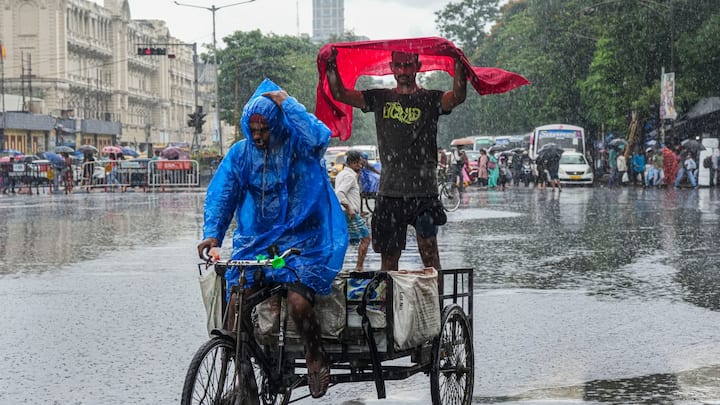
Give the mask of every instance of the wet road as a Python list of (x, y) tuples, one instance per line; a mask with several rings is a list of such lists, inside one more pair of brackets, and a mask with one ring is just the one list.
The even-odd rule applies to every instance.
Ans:
[[(720, 403), (720, 193), (710, 190), (566, 189), (561, 193), (520, 188), (502, 193), (473, 190), (465, 195), (461, 209), (451, 214), (439, 237), (442, 264), (446, 267), (475, 267), (475, 403)], [(195, 349), (205, 340), (204, 317), (197, 282), (195, 247), (201, 236), (203, 194), (101, 194), (0, 196), (0, 220), (0, 403), (147, 404), (178, 403), (186, 367)], [(424, 404), (429, 402), (429, 380), (423, 374), (406, 381), (388, 383), (388, 400), (378, 401), (371, 384), (334, 386), (323, 400), (300, 403), (345, 404)], [(416, 268), (421, 265), (413, 244), (401, 258), (401, 267)], [(380, 258), (371, 252), (366, 265), (377, 268)], [(347, 258), (348, 267), (356, 260), (352, 249)]]

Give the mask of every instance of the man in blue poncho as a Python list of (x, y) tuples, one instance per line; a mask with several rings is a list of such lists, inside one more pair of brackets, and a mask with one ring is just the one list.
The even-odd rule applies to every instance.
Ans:
[[(313, 397), (320, 397), (326, 392), (329, 380), (329, 367), (324, 361), (320, 344), (320, 328), (312, 307), (314, 294), (329, 294), (333, 280), (342, 267), (348, 239), (344, 216), (330, 184), (325, 167), (321, 163), (330, 138), (330, 130), (301, 104), (267, 78), (259, 87), (243, 109), (241, 124), (246, 139), (238, 142), (232, 146), (220, 164), (207, 190), (204, 215), (204, 239), (198, 246), (198, 254), (205, 259), (211, 248), (220, 246), (234, 215), (237, 225), (233, 238), (232, 260), (254, 259), (257, 255), (266, 254), (272, 244), (281, 249), (296, 248), (301, 250), (300, 255), (287, 257), (285, 268), (264, 270), (267, 281), (288, 283), (289, 291), (287, 297), (291, 315), (305, 341), (309, 388)], [(238, 283), (239, 271), (231, 268), (225, 275), (229, 287)], [(247, 287), (254, 287), (253, 273), (247, 275)], [(234, 303), (230, 302), (229, 308), (234, 308)]]

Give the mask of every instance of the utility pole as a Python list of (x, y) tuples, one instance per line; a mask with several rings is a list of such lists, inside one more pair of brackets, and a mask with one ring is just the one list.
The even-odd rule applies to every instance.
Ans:
[(215, 66), (216, 75), (215, 82), (215, 121), (217, 125), (220, 155), (223, 155), (223, 147), (222, 128), (220, 118), (219, 82), (219, 70), (217, 62), (216, 30), (215, 12), (221, 9), (243, 4), (254, 2), (256, 0), (247, 0), (230, 4), (218, 7), (214, 5), (207, 7), (189, 4), (181, 3), (177, 1), (173, 1), (176, 5), (199, 8), (211, 11), (212, 15), (212, 22), (213, 30), (212, 34), (213, 44), (213, 62)]
[(7, 114), (5, 104), (4, 68), (4, 62), (6, 55), (6, 50), (1, 41), (0, 43), (0, 94), (2, 97), (2, 111), (3, 117), (2, 128), (0, 128), (0, 149), (5, 149), (5, 139), (4, 135), (7, 121), (6, 116)]

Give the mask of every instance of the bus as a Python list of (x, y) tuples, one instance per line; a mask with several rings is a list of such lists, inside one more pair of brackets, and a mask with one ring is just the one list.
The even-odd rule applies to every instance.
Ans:
[(475, 138), (474, 136), (474, 141), (473, 150), (475, 151), (479, 151), (483, 149), (487, 150), (488, 149), (495, 144), (495, 142), (494, 137), (490, 136), (476, 136)]
[(585, 156), (586, 152), (585, 139), (585, 132), (582, 127), (565, 124), (551, 124), (535, 128), (530, 138), (529, 157), (534, 160), (537, 158), (537, 151), (545, 144), (553, 143), (567, 151), (575, 151), (581, 153)]
[(530, 133), (525, 135), (506, 135), (496, 136), (494, 139), (496, 145), (507, 145), (509, 149), (523, 149), (528, 150), (530, 142)]

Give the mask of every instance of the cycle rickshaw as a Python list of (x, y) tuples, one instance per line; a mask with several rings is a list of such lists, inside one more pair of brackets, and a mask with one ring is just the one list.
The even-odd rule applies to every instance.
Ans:
[[(367, 271), (363, 272), (343, 272), (336, 278), (333, 292), (328, 300), (338, 297), (344, 313), (335, 313), (342, 330), (335, 337), (321, 336), (326, 358), (331, 363), (330, 388), (339, 383), (374, 382), (378, 399), (386, 398), (385, 381), (402, 380), (419, 373), (429, 374), (431, 399), (434, 405), (471, 404), (474, 381), (474, 362), (472, 328), (473, 288), (473, 268), (443, 270), (439, 279), (434, 269), (428, 269), (434, 281), (443, 280), (428, 304), (431, 310), (439, 309), (439, 330), (420, 341), (398, 346), (398, 331), (393, 324), (398, 313), (418, 314), (417, 308), (413, 309), (406, 297), (397, 293), (404, 288), (404, 279), (395, 277), (402, 272)], [(283, 284), (268, 284), (246, 296), (246, 289), (235, 286), (230, 292), (238, 294), (235, 331), (213, 329), (209, 340), (194, 355), (186, 376), (181, 403), (185, 405), (196, 404), (287, 404), (306, 398), (310, 394), (292, 399), (293, 389), (307, 385), (306, 376), (297, 370), (305, 369), (303, 343), (292, 338), (287, 324), (288, 318), (283, 299), (278, 311), (270, 316), (278, 321), (273, 325), (275, 333), (260, 335), (258, 317), (273, 311), (254, 311), (252, 317), (243, 317), (241, 313), (268, 303), (272, 297), (282, 297), (288, 290)], [(198, 267), (221, 274), (233, 265), (240, 271), (240, 286), (244, 285), (246, 271), (259, 266), (270, 266), (291, 254), (299, 254), (297, 250), (290, 249), (272, 259), (225, 261), (215, 263), (212, 270), (204, 263)], [(408, 365), (398, 365), (394, 360), (403, 358), (409, 360)], [(325, 313), (329, 323), (333, 322), (331, 309)], [(322, 302), (316, 302), (316, 313), (320, 316)], [(383, 316), (386, 325), (377, 325)]]

